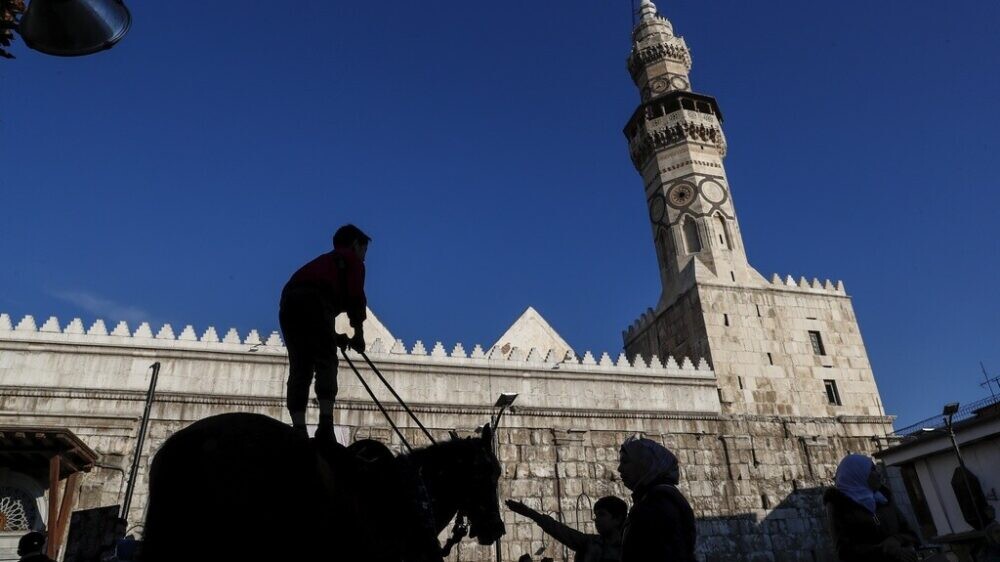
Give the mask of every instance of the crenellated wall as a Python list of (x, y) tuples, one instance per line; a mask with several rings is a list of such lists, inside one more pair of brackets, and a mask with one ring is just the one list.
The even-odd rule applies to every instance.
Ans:
[[(705, 362), (613, 359), (608, 353), (559, 356), (546, 351), (473, 347), (471, 353), (458, 343), (449, 352), (442, 343), (405, 345), (397, 339), (390, 346), (377, 339), (367, 353), (430, 429), (443, 438), (451, 428), (467, 433), (489, 418), (499, 392), (519, 392), (514, 410), (505, 415), (498, 439), (504, 473), (500, 492), (591, 531), (590, 504), (607, 493), (628, 497), (617, 475), (617, 448), (627, 435), (643, 433), (677, 452), (685, 479), (681, 486), (699, 516), (699, 551), (705, 560), (774, 559), (775, 549), (788, 549), (784, 559), (823, 560), (826, 550), (818, 490), (829, 481), (836, 463), (846, 451), (868, 451), (881, 445), (889, 419), (879, 416), (764, 416), (727, 414), (720, 400), (718, 376)], [(145, 478), (150, 458), (169, 435), (197, 419), (224, 412), (253, 411), (284, 420), (285, 352), (276, 333), (264, 339), (257, 330), (244, 335), (230, 329), (222, 338), (210, 327), (199, 337), (190, 325), (175, 335), (171, 327), (130, 329), (122, 323), (109, 332), (100, 320), (86, 328), (78, 318), (64, 325), (52, 317), (40, 326), (29, 316), (15, 323), (0, 314), (0, 423), (67, 426), (101, 454), (100, 465), (83, 479), (78, 508), (120, 504), (142, 412), (151, 362), (160, 361), (162, 368), (130, 519), (141, 522), (145, 506)], [(343, 365), (336, 417), (342, 436), (378, 438), (398, 450), (401, 445), (351, 372)], [(505, 561), (546, 545), (546, 554), (562, 560), (562, 550), (525, 519), (505, 511), (508, 533), (502, 544)], [(372, 384), (411, 443), (425, 444), (423, 437), (384, 389)], [(492, 551), (464, 542), (451, 560), (492, 560)], [(371, 384), (377, 380), (365, 366), (360, 372)]]

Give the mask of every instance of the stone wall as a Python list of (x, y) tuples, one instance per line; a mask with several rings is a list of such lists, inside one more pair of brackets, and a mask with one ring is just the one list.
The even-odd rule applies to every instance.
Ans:
[[(369, 354), (432, 431), (444, 437), (450, 429), (469, 432), (489, 419), (496, 395), (503, 391), (521, 392), (514, 410), (504, 416), (497, 450), (505, 468), (500, 492), (572, 524), (592, 530), (590, 504), (606, 494), (628, 497), (616, 473), (618, 445), (629, 435), (641, 432), (673, 449), (682, 463), (683, 489), (699, 517), (699, 550), (704, 560), (817, 560), (826, 556), (819, 488), (829, 483), (837, 461), (848, 451), (871, 451), (883, 442), (888, 418), (855, 416), (761, 416), (724, 413), (719, 400), (716, 375), (703, 362), (698, 368), (687, 361), (628, 361), (588, 353), (562, 362), (532, 350), (492, 356), (478, 345), (470, 355), (463, 350), (395, 344), (396, 354), (374, 342)], [(145, 474), (150, 458), (169, 435), (197, 419), (228, 411), (254, 411), (284, 420), (285, 356), (277, 340), (269, 346), (236, 338), (228, 343), (164, 338), (68, 333), (52, 321), (48, 332), (11, 326), (0, 319), (0, 423), (68, 427), (102, 455), (99, 466), (84, 478), (77, 509), (121, 503), (152, 361), (160, 361), (163, 367), (130, 518), (141, 522), (145, 506)], [(373, 437), (400, 448), (384, 420), (348, 370), (341, 373), (337, 420), (354, 438)], [(562, 560), (562, 550), (524, 518), (503, 510), (509, 533), (501, 543), (505, 561), (545, 546), (548, 554)], [(492, 550), (464, 542), (451, 559), (492, 560)], [(413, 444), (425, 444), (424, 438), (398, 407), (391, 413)]]
[[(723, 411), (768, 415), (844, 415), (883, 416), (884, 411), (851, 302), (841, 283), (785, 279), (775, 276), (770, 284), (746, 285), (700, 282), (659, 313), (648, 312), (624, 334), (628, 354), (696, 352), (708, 359), (718, 377)], [(830, 404), (824, 384), (827, 379), (835, 382), (842, 404)], [(810, 338), (810, 331), (819, 332), (824, 354), (815, 353)]]

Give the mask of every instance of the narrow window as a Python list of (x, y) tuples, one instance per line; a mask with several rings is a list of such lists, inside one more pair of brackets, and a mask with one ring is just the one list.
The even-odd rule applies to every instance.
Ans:
[(730, 247), (728, 233), (724, 218), (720, 214), (716, 214), (714, 218), (714, 222), (720, 248), (725, 249), (729, 249)]
[(739, 387), (741, 390), (744, 389), (743, 381), (741, 376), (738, 376), (738, 383)]
[(666, 260), (670, 254), (670, 250), (668, 240), (668, 236), (665, 230), (660, 230), (658, 236), (658, 245), (663, 259)]
[(731, 271), (731, 277), (733, 282), (735, 282), (735, 275), (733, 271)]
[(757, 316), (760, 317), (761, 317), (761, 313), (759, 305), (755, 305), (756, 307)]
[(838, 406), (842, 405), (841, 399), (837, 387), (835, 380), (824, 380), (825, 388), (829, 404)]
[(689, 217), (684, 218), (683, 230), (686, 247), (688, 253), (696, 253), (701, 251), (701, 242), (699, 237), (697, 225), (695, 221)]
[(728, 314), (724, 314), (724, 325), (728, 327), (730, 325), (729, 322)]
[(769, 352), (768, 351), (767, 356), (768, 360), (770, 365), (774, 365), (773, 357), (771, 353)]
[(808, 331), (813, 350), (815, 355), (826, 355), (825, 347), (824, 347), (820, 333), (817, 331)]

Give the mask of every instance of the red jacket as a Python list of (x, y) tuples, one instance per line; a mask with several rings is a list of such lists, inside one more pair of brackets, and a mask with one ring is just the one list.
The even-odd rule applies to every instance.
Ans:
[(334, 315), (346, 312), (350, 320), (350, 325), (356, 329), (361, 326), (366, 316), (367, 299), (364, 291), (365, 273), (364, 263), (350, 248), (342, 247), (321, 255), (304, 265), (293, 274), (285, 286), (284, 291), (291, 289), (316, 289), (324, 299), (328, 299)]

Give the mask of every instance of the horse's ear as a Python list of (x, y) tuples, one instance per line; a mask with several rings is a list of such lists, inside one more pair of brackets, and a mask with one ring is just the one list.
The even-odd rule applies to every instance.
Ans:
[(460, 438), (459, 437), (458, 433), (454, 430), (449, 430), (449, 434), (452, 440), (457, 440)]
[(482, 440), (486, 443), (492, 444), (493, 434), (493, 429), (490, 423), (486, 423), (481, 430), (481, 436)]

